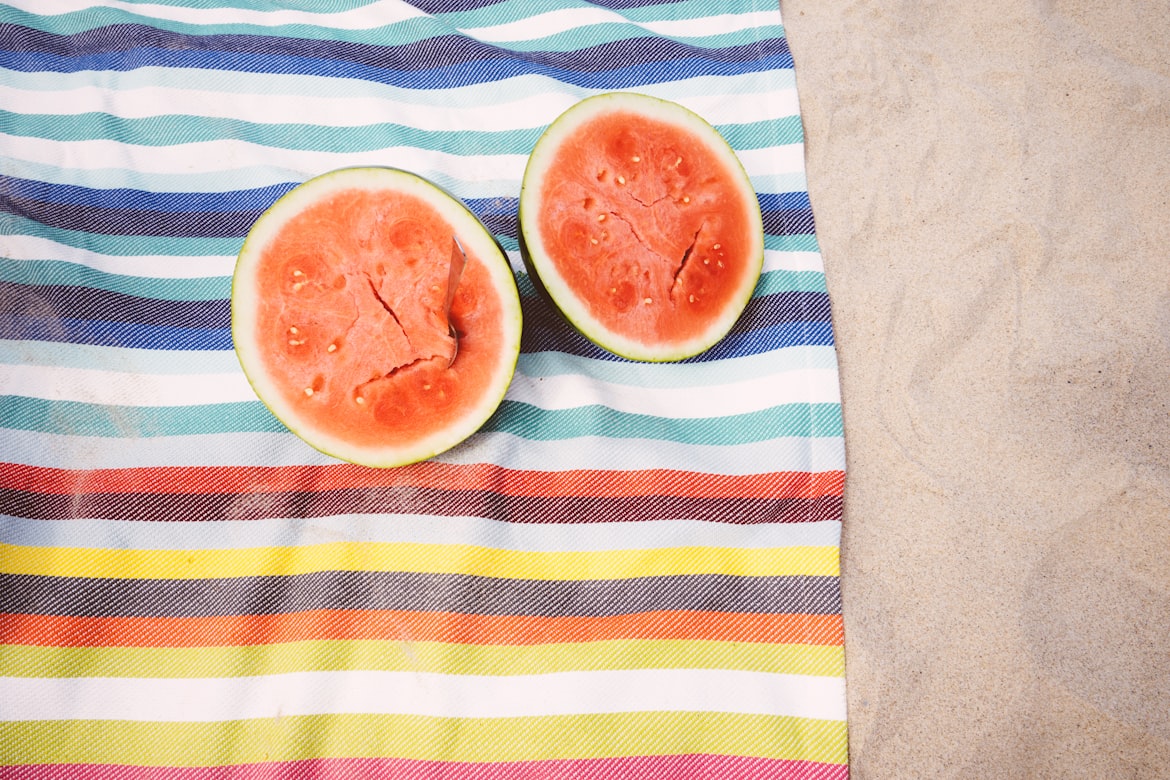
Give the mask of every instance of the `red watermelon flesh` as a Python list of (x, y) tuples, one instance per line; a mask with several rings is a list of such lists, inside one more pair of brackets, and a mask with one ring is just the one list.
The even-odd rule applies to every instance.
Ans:
[(673, 360), (699, 353), (724, 335), (744, 308), (761, 271), (763, 250), (762, 221), (754, 191), (733, 152), (709, 125), (675, 104), (629, 93), (615, 93), (585, 100), (557, 120), (541, 140), (529, 163), (521, 205), (521, 220), (529, 266), (567, 318), (587, 336), (611, 351), (636, 359)]
[[(454, 199), (415, 176), (391, 169), (350, 169), (318, 178), (292, 192), (257, 222), (240, 256), (233, 288), (233, 334), (242, 364), (258, 395), (288, 427), (317, 448), (341, 458), (371, 465), (397, 465), (439, 453), (479, 428), (499, 403), (514, 369), (519, 346), (519, 302), (510, 268), (486, 229)], [(459, 236), (467, 261), (446, 311), (455, 236)]]

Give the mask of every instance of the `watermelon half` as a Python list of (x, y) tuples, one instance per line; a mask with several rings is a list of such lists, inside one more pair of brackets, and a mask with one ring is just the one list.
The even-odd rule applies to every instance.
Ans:
[(232, 287), (232, 334), (239, 361), (255, 392), (281, 422), (310, 445), (337, 458), (374, 467), (405, 465), (445, 451), (478, 430), (500, 404), (515, 369), (520, 346), (521, 312), (516, 282), (505, 255), (487, 229), (461, 202), (425, 179), (397, 168), (348, 168), (312, 178), (284, 195), (255, 222), (238, 256)]
[(634, 93), (607, 93), (582, 100), (560, 115), (537, 141), (524, 173), (519, 209), (524, 259), (530, 274), (569, 322), (594, 343), (620, 356), (641, 361), (674, 361), (697, 355), (714, 345), (727, 334), (748, 304), (763, 267), (763, 221), (754, 188), (733, 150), (709, 123), (677, 103)]

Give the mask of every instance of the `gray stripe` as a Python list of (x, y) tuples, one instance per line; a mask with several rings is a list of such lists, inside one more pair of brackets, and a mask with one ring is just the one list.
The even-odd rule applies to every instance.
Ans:
[(612, 616), (657, 611), (709, 611), (772, 614), (781, 613), (838, 614), (841, 610), (838, 578), (807, 576), (777, 577), (741, 577), (725, 575), (680, 575), (611, 580), (559, 581), (507, 579), (464, 575), (396, 572), (328, 571), (301, 575), (180, 580), (46, 577), (27, 575), (0, 575), (0, 612), (75, 616), (196, 617), (281, 614), (313, 610), (392, 610), (521, 616)]

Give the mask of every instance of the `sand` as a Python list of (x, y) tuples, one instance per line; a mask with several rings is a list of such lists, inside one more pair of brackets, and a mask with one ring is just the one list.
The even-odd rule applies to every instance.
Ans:
[(944, 4), (886, 0), (781, 0), (803, 109), (810, 194), (825, 262), (840, 360), (848, 465), (842, 556), (852, 770), (854, 778), (1170, 778), (1170, 1), (1042, 0)]

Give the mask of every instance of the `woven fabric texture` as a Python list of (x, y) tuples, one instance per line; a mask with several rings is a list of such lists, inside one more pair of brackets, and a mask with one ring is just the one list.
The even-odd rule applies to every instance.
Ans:
[[(796, 81), (776, 0), (340, 0), (336, 2), (27, 0), (0, 10), (0, 780), (224, 780), (228, 778), (846, 778), (845, 684), (838, 558), (844, 459), (838, 377), (828, 297), (807, 194)], [(525, 333), (517, 373), (501, 407), (480, 432), (440, 457), (399, 469), (369, 469), (327, 458), (288, 432), (252, 393), (231, 346), (230, 299), (234, 259), (253, 220), (294, 185), (330, 169), (387, 165), (424, 175), (466, 202), (505, 248), (522, 296)], [(669, 365), (624, 362), (588, 343), (536, 294), (518, 253), (517, 204), (527, 153), (550, 122), (578, 99), (617, 89), (677, 100), (710, 121), (736, 150), (759, 196), (766, 234), (765, 270), (747, 310), (727, 338), (700, 357)]]

